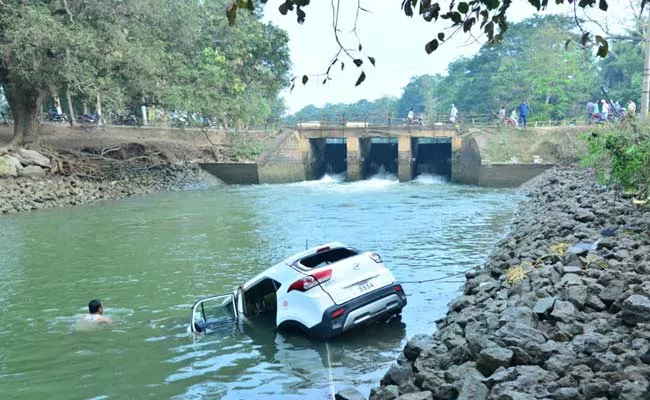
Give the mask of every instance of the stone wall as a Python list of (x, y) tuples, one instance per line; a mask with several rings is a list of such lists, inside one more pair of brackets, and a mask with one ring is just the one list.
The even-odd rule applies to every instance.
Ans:
[(622, 198), (598, 185), (593, 175), (583, 170), (552, 169), (528, 184), (528, 199), (521, 203), (511, 225), (509, 236), (499, 242), (494, 253), (482, 269), (468, 270), (462, 295), (450, 302), (447, 316), (437, 323), (437, 332), (419, 335), (409, 340), (396, 364), (391, 367), (369, 398), (376, 400), (408, 399), (469, 400), (524, 400), (537, 399), (560, 400), (648, 400), (650, 394), (650, 208), (636, 208), (630, 198)]

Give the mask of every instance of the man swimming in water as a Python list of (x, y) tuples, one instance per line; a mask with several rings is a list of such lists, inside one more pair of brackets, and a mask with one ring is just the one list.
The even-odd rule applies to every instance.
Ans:
[(111, 319), (103, 316), (103, 305), (99, 299), (94, 299), (89, 302), (88, 306), (89, 310), (89, 314), (87, 314), (82, 317), (82, 321), (87, 322), (92, 322), (103, 323), (101, 322), (112, 324), (113, 322)]

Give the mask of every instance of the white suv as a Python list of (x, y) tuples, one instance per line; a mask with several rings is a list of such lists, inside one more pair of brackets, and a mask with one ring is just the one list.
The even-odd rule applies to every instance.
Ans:
[(218, 322), (217, 316), (226, 311), (234, 318), (250, 321), (264, 316), (274, 318), (278, 331), (296, 329), (318, 338), (329, 338), (366, 323), (387, 318), (400, 313), (407, 302), (403, 288), (384, 265), (379, 254), (372, 252), (362, 252), (338, 242), (334, 242), (306, 250), (290, 257), (257, 275), (236, 289), (233, 294), (204, 297), (195, 302), (192, 307), (192, 316), (188, 330), (193, 333), (209, 332), (214, 324)]

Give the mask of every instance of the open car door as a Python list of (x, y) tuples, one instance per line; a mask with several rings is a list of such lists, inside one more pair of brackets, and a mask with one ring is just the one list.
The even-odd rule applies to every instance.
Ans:
[(195, 334), (200, 333), (206, 333), (217, 330), (221, 327), (229, 329), (236, 320), (238, 313), (235, 304), (233, 294), (223, 294), (219, 295), (214, 295), (201, 298), (194, 303), (192, 307), (192, 314), (190, 324), (190, 331)]

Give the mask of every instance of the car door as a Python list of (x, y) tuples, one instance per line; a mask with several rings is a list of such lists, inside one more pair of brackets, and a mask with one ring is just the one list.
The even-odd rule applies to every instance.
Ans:
[(234, 322), (236, 322), (238, 314), (233, 294), (221, 294), (203, 297), (195, 302), (192, 307), (192, 313), (190, 323), (190, 331), (193, 333), (208, 333), (223, 329), (228, 329), (232, 328)]

